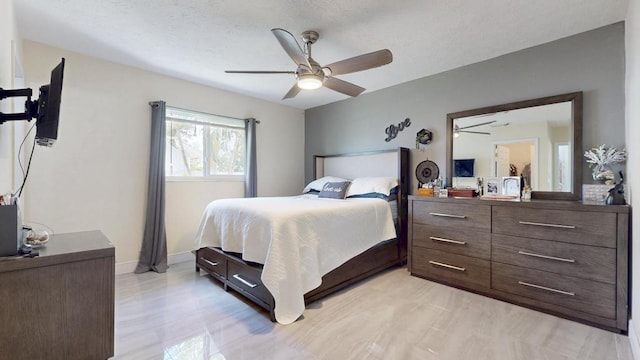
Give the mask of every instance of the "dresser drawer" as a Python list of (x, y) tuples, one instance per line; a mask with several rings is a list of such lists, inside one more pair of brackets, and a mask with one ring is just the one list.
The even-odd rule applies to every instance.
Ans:
[(208, 273), (216, 275), (222, 279), (226, 278), (227, 261), (223, 254), (213, 249), (209, 248), (202, 248), (197, 251), (197, 263), (201, 268), (205, 269)]
[(492, 246), (491, 257), (493, 261), (526, 267), (591, 280), (615, 284), (616, 280), (616, 249), (566, 243), (494, 234), (492, 238)]
[(244, 293), (249, 297), (252, 297), (264, 303), (263, 305), (267, 305), (272, 303), (272, 297), (270, 293), (262, 283), (260, 278), (261, 276), (261, 270), (242, 263), (230, 260), (228, 263), (228, 278), (229, 283), (235, 285), (233, 288)]
[(413, 222), (423, 224), (448, 227), (459, 229), (473, 230), (491, 232), (491, 207), (487, 205), (481, 205), (455, 204), (439, 202), (419, 201), (412, 201), (412, 206)]
[(490, 285), (490, 262), (486, 260), (429, 249), (416, 246), (412, 248), (412, 274), (422, 276), (456, 285), (477, 289), (487, 289)]
[(539, 301), (577, 310), (583, 312), (611, 319), (616, 319), (616, 291), (614, 285), (559, 275), (542, 271), (493, 262), (492, 267), (492, 288), (496, 290), (525, 297)]
[(491, 253), (491, 234), (488, 232), (483, 232), (433, 226), (413, 223), (413, 246), (417, 246), (485, 259), (489, 260)]
[(616, 248), (617, 218), (616, 213), (584, 212), (580, 211), (537, 209), (508, 206), (494, 206), (492, 212), (492, 223), (493, 233), (567, 242), (580, 244), (602, 246)]

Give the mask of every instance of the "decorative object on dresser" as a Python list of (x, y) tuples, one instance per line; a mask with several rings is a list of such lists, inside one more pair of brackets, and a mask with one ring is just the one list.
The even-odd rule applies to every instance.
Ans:
[[(301, 196), (315, 203), (302, 211), (291, 211), (291, 202), (303, 203), (303, 199), (267, 198), (231, 200), (280, 201), (279, 208), (260, 210), (260, 215), (250, 211), (254, 205), (235, 203), (236, 214), (229, 209), (215, 217), (238, 214), (230, 226), (251, 223), (240, 226), (245, 232), (225, 232), (224, 226), (218, 226), (215, 219), (207, 213), (203, 216), (196, 253), (196, 270), (203, 270), (222, 282), (225, 289), (231, 288), (268, 311), (272, 320), (287, 324), (293, 322), (303, 313), (305, 305), (375, 273), (404, 262), (407, 255), (407, 202), (409, 178), (409, 148), (400, 148), (395, 150), (314, 157), (315, 168), (314, 179), (304, 190), (310, 192)], [(326, 178), (334, 181), (353, 179), (347, 191), (347, 199), (313, 199), (311, 192), (321, 189)], [(354, 205), (362, 204), (370, 215), (372, 211), (375, 220), (357, 221)], [(257, 227), (263, 225), (277, 227), (284, 223), (289, 231), (280, 231), (270, 238)], [(241, 250), (230, 249), (232, 240), (248, 234), (264, 234), (249, 238), (240, 245)], [(389, 211), (388, 224), (381, 232), (374, 225), (365, 230), (357, 224), (366, 223), (384, 225), (386, 218), (383, 210)], [(342, 235), (353, 241), (339, 243), (346, 245), (340, 249), (334, 244)], [(352, 257), (346, 253), (362, 243), (373, 244), (364, 246)], [(328, 231), (342, 231), (339, 235), (322, 237)], [(275, 217), (284, 214), (288, 217), (277, 223)], [(215, 200), (207, 208), (218, 209)], [(304, 236), (303, 231), (311, 232), (316, 235)], [(258, 255), (261, 247), (268, 255)], [(337, 226), (342, 219), (345, 223), (343, 227)], [(330, 219), (333, 227), (324, 225)], [(292, 245), (301, 251), (290, 251)], [(341, 207), (342, 212), (336, 211), (336, 205)], [(297, 222), (303, 227), (290, 225)], [(284, 233), (294, 235), (283, 238)], [(385, 233), (390, 235), (379, 240)], [(327, 212), (327, 206), (334, 206)], [(332, 256), (321, 256), (328, 253)]]
[(432, 188), (418, 188), (418, 190), (417, 194), (420, 196), (434, 196), (434, 189)]
[(483, 179), (483, 193), (481, 198), (486, 199), (494, 200), (517, 201), (521, 201), (521, 193), (522, 191), (521, 186), (522, 178), (517, 176), (508, 176), (504, 177), (489, 177)]
[(602, 144), (597, 147), (592, 148), (584, 153), (590, 168), (592, 168), (592, 177), (594, 181), (608, 185), (612, 185), (615, 179), (615, 175), (610, 166), (617, 163), (621, 163), (625, 161), (627, 156), (625, 149), (619, 150), (614, 147), (608, 146), (606, 144)]
[(605, 204), (610, 205), (626, 205), (626, 201), (624, 195), (623, 179), (624, 180), (621, 170), (619, 173), (620, 177), (620, 181), (611, 189), (607, 192), (609, 193), (605, 200)]
[(488, 178), (484, 178), (483, 184), (484, 184), (483, 196), (498, 196), (502, 194), (502, 179), (498, 177), (486, 177)]
[(501, 182), (502, 195), (518, 197), (519, 198), (521, 194), (521, 177), (517, 176), (510, 176), (508, 177), (502, 177)]
[(436, 163), (430, 160), (425, 160), (420, 162), (416, 168), (415, 173), (417, 179), (419, 183), (419, 188), (422, 188), (423, 186), (433, 182), (434, 180), (438, 179), (440, 173), (439, 168)]
[(470, 197), (468, 198), (474, 197), (478, 195), (476, 190), (472, 189), (453, 189), (453, 188), (448, 190), (448, 195), (452, 197)]
[(409, 271), (414, 275), (553, 314), (615, 331), (627, 331), (628, 315), (628, 262), (629, 206), (608, 206), (565, 201), (504, 202), (473, 199), (446, 199), (409, 196)]
[(106, 237), (99, 231), (83, 232), (52, 235), (51, 242), (41, 249), (38, 258), (4, 258), (0, 263), (0, 324), (0, 358), (16, 360), (27, 359), (107, 359), (114, 356), (114, 315), (115, 249)]
[(600, 184), (582, 184), (582, 198), (584, 202), (604, 203), (605, 200), (611, 187), (610, 185)]

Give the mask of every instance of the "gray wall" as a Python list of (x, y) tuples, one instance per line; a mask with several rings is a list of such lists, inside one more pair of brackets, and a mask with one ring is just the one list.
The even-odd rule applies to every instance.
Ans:
[[(625, 146), (624, 63), (624, 23), (621, 22), (559, 40), (366, 94), (346, 100), (306, 110), (305, 115), (305, 178), (308, 183), (313, 177), (313, 154), (334, 154), (395, 148), (401, 146), (415, 149), (415, 135), (422, 127), (431, 130), (435, 139), (424, 151), (412, 150), (413, 168), (427, 158), (438, 163), (443, 179), (446, 172), (445, 158), (446, 114), (471, 109), (529, 99), (578, 91), (584, 91), (584, 113), (583, 148), (588, 149), (602, 143), (621, 148)], [(390, 142), (385, 142), (385, 128), (407, 118), (411, 118), (411, 125)], [(584, 163), (583, 177), (585, 183), (590, 183), (590, 172)], [(376, 70), (370, 70), (373, 77)], [(416, 187), (415, 177), (412, 188)]]

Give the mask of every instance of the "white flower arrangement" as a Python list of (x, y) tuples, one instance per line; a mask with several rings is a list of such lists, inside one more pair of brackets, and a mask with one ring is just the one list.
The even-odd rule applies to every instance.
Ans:
[(616, 163), (620, 163), (625, 161), (627, 157), (626, 149), (620, 150), (613, 147), (609, 147), (605, 144), (602, 144), (587, 151), (585, 151), (584, 155), (587, 159), (590, 169), (594, 166), (601, 166)]

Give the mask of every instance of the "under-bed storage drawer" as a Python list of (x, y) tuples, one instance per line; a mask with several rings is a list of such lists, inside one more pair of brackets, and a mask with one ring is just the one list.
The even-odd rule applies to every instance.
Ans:
[(209, 248), (202, 248), (197, 251), (197, 262), (198, 266), (202, 268), (209, 273), (222, 279), (226, 278), (227, 261), (224, 255), (215, 249)]
[(493, 262), (492, 267), (492, 288), (497, 290), (547, 303), (553, 304), (595, 315), (611, 319), (616, 319), (616, 285), (592, 281), (554, 274), (548, 272)]
[(273, 302), (273, 298), (261, 281), (261, 269), (244, 263), (229, 260), (227, 265), (228, 269), (227, 276), (228, 284), (236, 290), (244, 293), (246, 296), (262, 302), (261, 306), (268, 306)]
[(462, 229), (490, 232), (491, 228), (491, 207), (483, 205), (475, 205), (453, 204), (437, 202), (417, 201), (412, 201), (412, 223), (424, 224)]
[(412, 274), (442, 281), (452, 284), (463, 286), (476, 289), (489, 288), (490, 284), (490, 261), (436, 250), (419, 247), (412, 247)]

